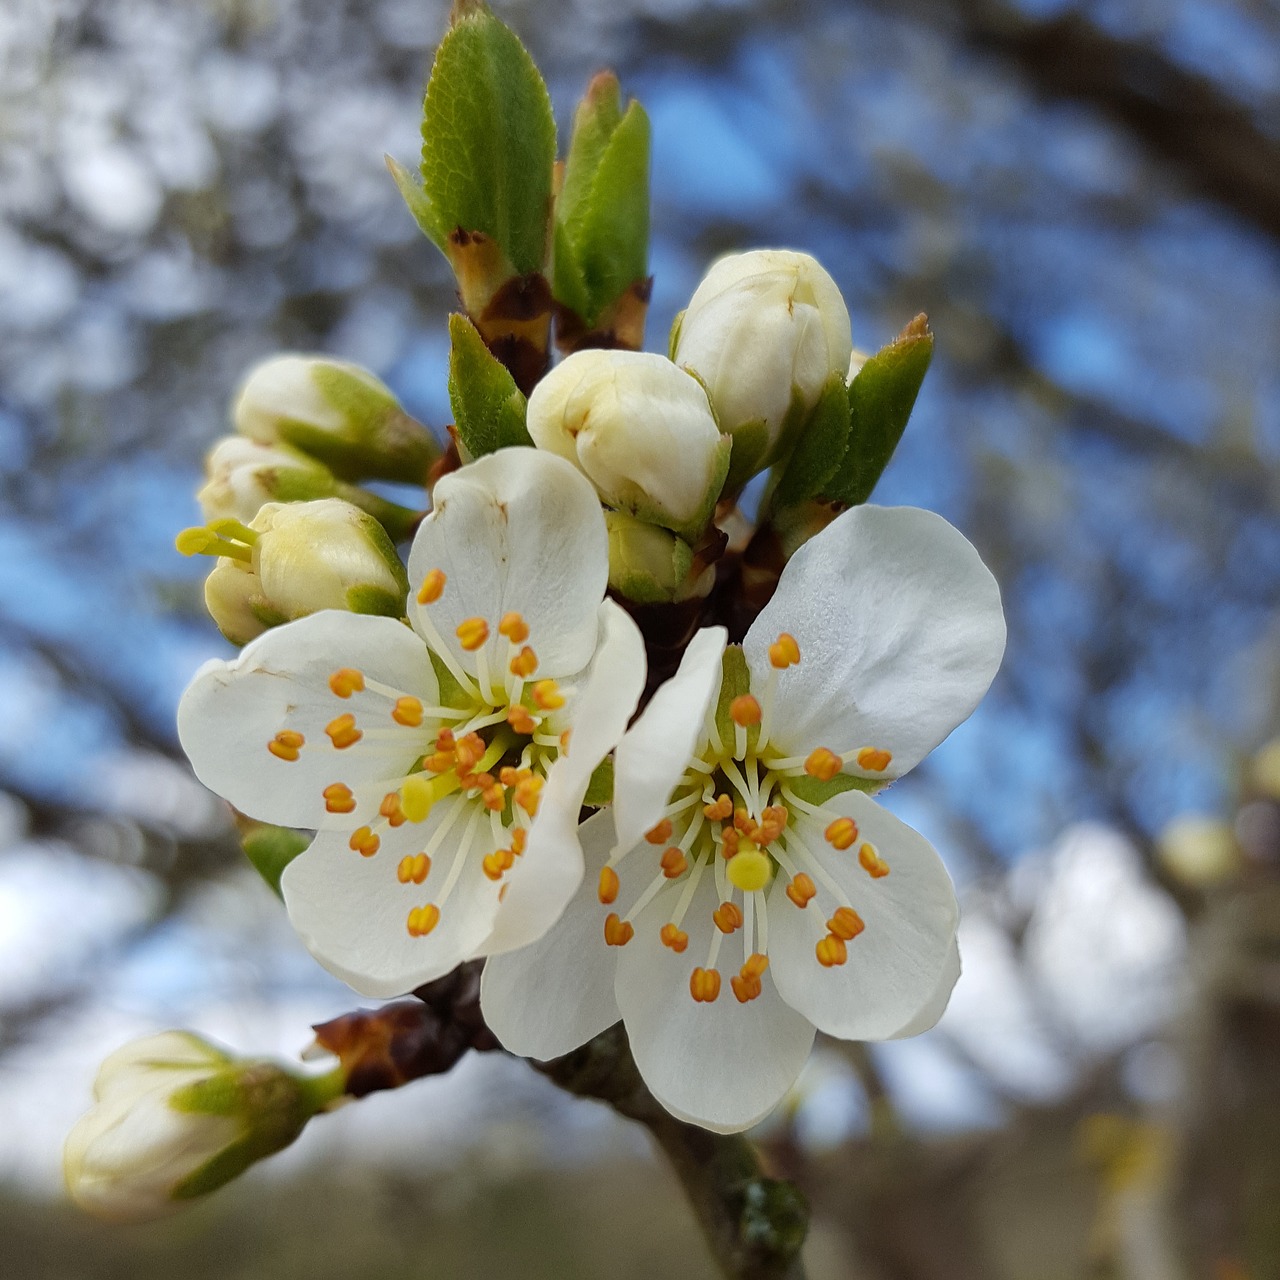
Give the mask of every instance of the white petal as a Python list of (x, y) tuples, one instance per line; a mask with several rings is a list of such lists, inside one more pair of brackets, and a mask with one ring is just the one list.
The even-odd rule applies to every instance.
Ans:
[[(583, 670), (591, 658), (597, 635), (596, 611), (605, 593), (608, 571), (607, 533), (599, 502), (590, 483), (565, 460), (528, 447), (498, 450), (439, 480), (434, 492), (434, 508), (415, 536), (409, 560), (411, 621), (426, 638), (437, 632), (455, 662), (474, 675), (477, 656), (460, 648), (455, 629), (463, 620), (480, 616), (490, 625), (489, 655), (498, 675), (505, 674), (508, 643), (496, 633), (499, 620), (507, 612), (520, 612), (530, 629), (529, 643), (539, 658), (539, 677), (560, 677)], [(442, 597), (432, 605), (418, 605), (416, 594), (427, 574), (437, 568), (447, 576)]]
[[(770, 970), (784, 999), (826, 1033), (842, 1039), (881, 1040), (903, 1034), (931, 1014), (944, 986), (948, 994), (956, 972), (954, 943), (959, 911), (951, 881), (937, 853), (923, 837), (862, 793), (851, 791), (838, 795), (824, 806), (831, 816), (849, 816), (858, 824), (861, 840), (848, 850), (837, 851), (823, 839), (821, 823), (803, 819), (800, 831), (802, 842), (843, 892), (843, 901), (835, 900), (819, 875), (810, 871), (819, 895), (801, 910), (785, 897), (786, 878), (780, 875), (770, 890), (768, 905)], [(825, 969), (816, 959), (815, 948), (837, 906), (850, 905), (864, 921), (865, 930), (847, 944), (848, 960), (844, 965)], [(873, 880), (858, 862), (858, 847), (864, 840), (871, 843), (891, 869), (887, 875)]]
[(616, 993), (637, 1067), (654, 1096), (677, 1117), (719, 1132), (737, 1132), (761, 1120), (785, 1096), (807, 1059), (815, 1035), (811, 1023), (781, 999), (767, 969), (761, 996), (743, 1005), (734, 997), (729, 979), (744, 962), (741, 934), (725, 939), (716, 965), (722, 975), (722, 992), (713, 1004), (693, 1002), (689, 983), (694, 967), (705, 967), (717, 896), (713, 875), (705, 873), (683, 924), (690, 941), (684, 953), (676, 953), (661, 944), (659, 934), (675, 900), (674, 886), (660, 894), (634, 921), (635, 933), (619, 954)]
[(630, 617), (613, 601), (604, 601), (599, 607), (600, 642), (590, 671), (577, 681), (578, 689), (572, 700), (569, 749), (550, 768), (535, 819), (530, 828), (525, 853), (504, 877), (508, 887), (501, 904), (493, 933), (482, 948), (487, 955), (532, 944), (553, 926), (582, 880), (583, 864), (578, 835), (579, 813), (593, 772), (621, 737), (643, 689), (646, 669), (643, 637)]
[(533, 945), (487, 960), (481, 986), (482, 1008), (487, 1025), (510, 1052), (546, 1061), (570, 1051), (617, 1021), (620, 1016), (614, 993), (616, 950), (605, 946), (602, 929), (607, 909), (597, 899), (598, 876), (614, 843), (613, 819), (607, 809), (592, 816), (579, 830), (586, 870), (577, 892), (552, 930)]
[[(403, 777), (431, 737), (430, 721), (418, 730), (398, 727), (391, 718), (392, 699), (367, 689), (344, 700), (330, 690), (329, 677), (340, 668), (355, 668), (366, 676), (432, 706), (438, 699), (438, 686), (425, 645), (411, 630), (396, 620), (334, 611), (321, 612), (271, 630), (249, 644), (234, 661), (211, 661), (201, 668), (182, 697), (177, 714), (178, 736), (199, 780), (252, 818), (288, 826), (317, 828), (328, 818), (321, 791), (336, 780), (353, 787), (376, 780)], [(323, 731), (328, 722), (348, 712), (356, 716), (357, 728), (385, 730), (389, 736), (374, 741), (367, 737), (339, 752)], [(297, 761), (280, 760), (267, 750), (268, 743), (283, 729), (303, 733), (306, 742)], [(360, 824), (358, 815), (352, 815), (351, 829)]]
[(892, 1039), (910, 1038), (931, 1030), (940, 1020), (948, 1005), (953, 990), (961, 974), (961, 957), (957, 937), (953, 942), (932, 996), (911, 1020), (893, 1034)]
[(657, 690), (645, 710), (619, 744), (615, 754), (615, 816), (619, 847), (632, 848), (656, 822), (696, 749), (705, 741), (704, 721), (719, 692), (727, 633), (722, 626), (701, 629), (689, 642), (676, 673)]
[[(401, 884), (396, 871), (402, 857), (423, 851), (440, 823), (446, 820), (459, 801), (454, 797), (440, 802), (424, 823), (381, 828), (379, 851), (369, 859), (350, 849), (344, 833), (321, 832), (309, 848), (286, 867), (281, 886), (290, 919), (306, 946), (323, 966), (365, 996), (397, 996), (442, 975), (473, 956), (493, 926), (499, 886), (483, 875), (481, 858), (495, 846), (489, 827), (489, 816), (478, 801), (461, 801), (463, 811), (433, 856), (431, 870), (423, 884)], [(474, 836), (461, 875), (445, 902), (436, 928), (424, 937), (412, 937), (406, 928), (409, 910), (437, 900), (475, 814)]]
[(894, 760), (882, 777), (897, 777), (909, 770), (971, 713), (993, 680), (1005, 647), (1005, 627), (998, 586), (971, 544), (941, 517), (919, 509), (858, 506), (846, 512), (797, 551), (782, 574), (775, 596), (748, 631), (744, 647), (754, 686), (762, 688), (770, 673), (768, 646), (784, 631), (797, 638), (801, 663), (780, 673), (772, 738), (787, 754), (803, 756), (820, 745), (839, 753), (865, 746), (891, 751)]

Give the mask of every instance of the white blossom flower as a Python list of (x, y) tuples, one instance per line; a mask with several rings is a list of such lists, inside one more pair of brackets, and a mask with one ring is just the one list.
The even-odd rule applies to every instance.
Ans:
[(973, 710), (991, 682), (1003, 652), (1005, 629), (997, 585), (971, 545), (941, 518), (921, 510), (862, 506), (847, 512), (796, 552), (741, 648), (727, 647), (723, 628), (703, 629), (616, 750), (614, 809), (590, 818), (581, 831), (589, 873), (556, 929), (534, 947), (487, 963), (482, 994), (487, 1022), (509, 1050), (540, 1059), (565, 1053), (622, 1016), (639, 1070), (656, 1097), (674, 1114), (719, 1131), (740, 1130), (760, 1119), (782, 1098), (806, 1059), (816, 1029), (844, 1039), (877, 1040), (919, 1033), (939, 1018), (959, 971), (956, 897), (933, 847), (867, 794), (908, 771)]
[(447, 972), (465, 959), (528, 944), (548, 929), (578, 886), (583, 866), (576, 825), (591, 775), (620, 736), (644, 686), (643, 642), (621, 608), (604, 599), (608, 565), (605, 523), (592, 488), (567, 462), (531, 449), (505, 449), (443, 478), (435, 488), (435, 507), (415, 536), (409, 560), (411, 629), (396, 620), (328, 610), (274, 629), (248, 645), (236, 661), (207, 663), (184, 695), (178, 714), (180, 738), (200, 780), (250, 816), (279, 825), (317, 828), (315, 842), (285, 870), (281, 886), (292, 923), (320, 962), (365, 995), (396, 995)]

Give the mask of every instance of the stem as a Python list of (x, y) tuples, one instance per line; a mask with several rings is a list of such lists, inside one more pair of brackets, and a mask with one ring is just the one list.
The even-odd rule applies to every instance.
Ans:
[(740, 1134), (716, 1134), (676, 1119), (655, 1100), (639, 1076), (621, 1023), (616, 1025), (566, 1056), (535, 1067), (568, 1092), (605, 1101), (621, 1114), (646, 1126), (673, 1165), (724, 1280), (805, 1280), (800, 1251), (808, 1227), (809, 1209), (802, 1195), (791, 1183), (765, 1176), (756, 1149)]

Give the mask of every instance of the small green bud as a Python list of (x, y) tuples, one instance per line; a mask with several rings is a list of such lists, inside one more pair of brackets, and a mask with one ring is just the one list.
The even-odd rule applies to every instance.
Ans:
[(422, 484), (441, 450), (429, 430), (405, 413), (389, 388), (371, 373), (351, 363), (317, 356), (282, 354), (262, 362), (251, 371), (238, 392), (232, 413), (237, 432), (263, 444), (290, 446), (329, 468), (336, 476), (349, 480), (376, 478)]
[(293, 1143), (312, 1116), (332, 1103), (342, 1092), (338, 1075), (308, 1079), (265, 1060), (240, 1060), (190, 1032), (169, 1031), (130, 1043), (109, 1056), (101, 1066), (94, 1087), (95, 1105), (69, 1133), (64, 1150), (64, 1175), (70, 1195), (83, 1209), (115, 1221), (143, 1221), (174, 1211), (187, 1200), (216, 1190), (255, 1162)]
[(640, 604), (673, 602), (703, 593), (699, 588), (710, 588), (706, 578), (714, 579), (714, 569), (708, 568), (691, 583), (694, 554), (688, 543), (669, 531), (620, 512), (607, 512), (605, 518), (608, 531), (609, 561), (609, 587), (621, 596)]

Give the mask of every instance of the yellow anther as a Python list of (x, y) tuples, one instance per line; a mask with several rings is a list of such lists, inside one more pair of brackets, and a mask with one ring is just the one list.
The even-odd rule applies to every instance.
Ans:
[(485, 750), (485, 744), (478, 733), (471, 732), (455, 742), (454, 751), (459, 772), (464, 773), (469, 772), (478, 761), (483, 757)]
[(745, 694), (734, 698), (730, 703), (729, 714), (734, 723), (742, 727), (751, 727), (759, 724), (762, 717), (762, 709), (757, 699), (752, 694)]
[(559, 734), (559, 746), (561, 753), (567, 753), (569, 749), (569, 745), (572, 733), (572, 728), (566, 728)]
[(517, 784), (515, 790), (515, 803), (532, 817), (536, 815), (544, 782), (543, 778), (536, 775), (525, 779)]
[(665, 844), (669, 839), (673, 830), (673, 825), (670, 818), (664, 818), (646, 832), (645, 838), (648, 843), (655, 844)]
[(835, 967), (842, 965), (847, 962), (847, 949), (845, 940), (833, 933), (829, 933), (819, 940), (815, 948), (816, 958), (821, 965), (828, 968)]
[(734, 810), (733, 817), (733, 828), (743, 836), (749, 839), (753, 838), (756, 828), (756, 824), (745, 807), (739, 807)]
[(824, 837), (833, 847), (839, 850), (848, 850), (858, 838), (859, 831), (856, 823), (850, 817), (841, 817), (831, 822), (824, 830)]
[(771, 665), (775, 668), (781, 670), (796, 664), (800, 661), (800, 650), (794, 637), (788, 633), (781, 633), (775, 642), (769, 646), (768, 652)]
[(343, 668), (334, 672), (329, 679), (329, 686), (332, 692), (337, 696), (345, 699), (365, 689), (365, 680), (361, 671), (351, 668)]
[(456, 741), (453, 730), (446, 726), (440, 728), (436, 736), (435, 745), (438, 751), (451, 753), (455, 749)]
[(664, 851), (660, 863), (664, 876), (668, 879), (674, 879), (684, 874), (688, 867), (688, 862), (683, 852), (677, 846), (671, 846)]
[(743, 973), (731, 977), (730, 982), (734, 995), (739, 1002), (745, 1004), (758, 997), (762, 994), (762, 982), (758, 976)]
[(509, 662), (509, 669), (511, 673), (523, 679), (532, 675), (537, 669), (538, 661), (535, 651), (526, 644)]
[(719, 997), (721, 985), (721, 978), (717, 969), (711, 969), (695, 968), (690, 978), (690, 992), (695, 1002), (712, 1003)]
[(856, 762), (862, 768), (872, 772), (881, 772), (887, 769), (892, 760), (892, 754), (884, 750), (867, 747), (862, 749), (857, 753)]
[(441, 774), (447, 772), (454, 767), (455, 761), (452, 752), (437, 751), (424, 758), (423, 765), (426, 770), (434, 774)]
[(281, 730), (267, 745), (268, 751), (279, 759), (289, 762), (296, 762), (299, 757), (300, 750), (305, 744), (304, 736), (300, 733), (290, 730)]
[(672, 922), (663, 925), (660, 931), (660, 939), (663, 945), (677, 953), (682, 953), (688, 946), (688, 934), (680, 929)]
[(888, 875), (890, 870), (889, 866), (880, 856), (877, 850), (870, 843), (863, 843), (859, 850), (859, 861), (864, 870), (873, 878), (881, 878)]
[(733, 806), (731, 798), (726, 793), (720, 793), (714, 801), (704, 806), (703, 811), (705, 817), (710, 821), (719, 821), (730, 817), (733, 812)]
[(742, 926), (743, 918), (741, 910), (732, 901), (724, 901), (712, 914), (713, 921), (723, 934), (731, 934)]
[(426, 936), (436, 927), (440, 919), (440, 910), (435, 904), (427, 904), (409, 911), (407, 922), (407, 929), (410, 936), (417, 937)]
[(848, 941), (858, 936), (865, 928), (865, 924), (857, 912), (850, 907), (844, 906), (839, 908), (827, 922), (827, 927), (831, 934), (843, 940)]
[(407, 819), (402, 807), (399, 792), (393, 791), (385, 794), (380, 804), (379, 812), (388, 822), (391, 827), (396, 828), (404, 824)]
[(531, 769), (518, 769), (511, 766), (503, 766), (500, 771), (499, 777), (502, 784), (507, 787), (512, 787), (533, 776)]
[(731, 884), (745, 892), (752, 892), (766, 887), (772, 878), (772, 864), (770, 858), (753, 845), (747, 845), (739, 850), (726, 864), (726, 874)]
[(561, 709), (566, 705), (566, 699), (559, 691), (556, 681), (552, 679), (544, 679), (535, 682), (531, 687), (531, 695), (536, 706), (540, 709), (546, 711)]
[(473, 617), (464, 620), (456, 627), (456, 633), (462, 648), (466, 651), (473, 652), (482, 647), (489, 637), (489, 629), (488, 624), (482, 617)]
[(723, 858), (730, 859), (739, 851), (740, 833), (732, 826), (727, 825), (722, 828), (721, 834), (722, 840), (721, 853)]
[(499, 633), (509, 640), (512, 644), (523, 644), (529, 637), (529, 628), (521, 614), (513, 611), (503, 615), (498, 626)]
[(619, 877), (613, 867), (605, 866), (600, 871), (598, 887), (598, 898), (601, 904), (610, 905), (616, 900), (620, 887)]
[(805, 773), (812, 777), (821, 781), (830, 781), (840, 772), (842, 765), (841, 758), (825, 747), (819, 747), (809, 754), (805, 762), (804, 769)]
[(482, 789), (481, 798), (485, 807), (494, 812), (501, 812), (505, 806), (505, 800), (504, 791), (500, 784), (492, 782)]
[(344, 814), (353, 812), (356, 807), (356, 802), (351, 788), (340, 782), (336, 782), (324, 788), (322, 793), (327, 813)]
[(400, 788), (400, 806), (405, 818), (412, 822), (419, 823), (425, 820), (433, 805), (435, 797), (430, 781), (421, 774), (412, 774), (405, 778)]
[(785, 891), (788, 898), (799, 908), (805, 908), (816, 895), (816, 887), (813, 881), (807, 874), (802, 872), (796, 875), (788, 884)]
[(400, 883), (405, 884), (411, 883), (418, 884), (423, 883), (429, 874), (431, 866), (431, 859), (424, 853), (419, 853), (415, 855), (407, 855), (400, 860), (397, 869), (397, 877)]
[(604, 937), (607, 945), (621, 947), (631, 940), (634, 935), (634, 928), (631, 923), (623, 921), (616, 912), (611, 912), (606, 918), (604, 926)]
[(763, 846), (770, 844), (780, 836), (785, 828), (789, 817), (788, 811), (783, 805), (767, 806), (763, 812), (760, 823), (757, 828), (756, 835), (757, 842)]
[(523, 828), (516, 828), (512, 833), (512, 850), (518, 856), (522, 856), (527, 845), (527, 829)]
[(349, 840), (349, 846), (353, 851), (358, 852), (364, 857), (370, 857), (376, 854), (380, 847), (380, 838), (367, 826), (362, 826), (353, 832)]
[(761, 977), (768, 967), (768, 957), (761, 953), (753, 953), (742, 966), (741, 973), (743, 977)]
[(325, 727), (325, 732), (330, 738), (335, 748), (344, 749), (353, 745), (363, 737), (363, 733), (357, 728), (354, 715), (348, 713), (334, 719)]
[(496, 881), (514, 864), (515, 856), (511, 849), (497, 849), (482, 860), (482, 869), (487, 878)]
[(426, 605), (434, 603), (440, 599), (446, 583), (446, 575), (438, 568), (430, 571), (425, 577), (416, 597), (419, 604)]
[(536, 731), (538, 722), (526, 707), (520, 704), (513, 704), (508, 708), (506, 719), (511, 728), (518, 734), (532, 736)]
[(418, 727), (422, 724), (424, 713), (422, 703), (416, 697), (408, 696), (403, 696), (397, 699), (391, 714), (394, 721), (399, 724), (408, 727)]

